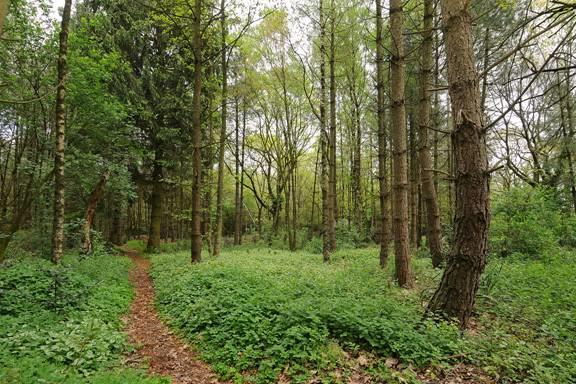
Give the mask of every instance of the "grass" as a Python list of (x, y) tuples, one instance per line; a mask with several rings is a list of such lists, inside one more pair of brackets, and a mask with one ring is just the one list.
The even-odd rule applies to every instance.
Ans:
[(130, 350), (125, 334), (121, 330), (120, 317), (128, 310), (132, 297), (132, 289), (128, 280), (130, 262), (127, 258), (109, 255), (100, 255), (83, 258), (68, 254), (60, 267), (53, 266), (49, 261), (38, 258), (29, 258), (19, 261), (12, 261), (0, 266), (0, 382), (8, 384), (47, 383), (92, 383), (96, 384), (113, 383), (138, 383), (153, 384), (166, 383), (163, 379), (147, 378), (144, 372), (123, 368), (120, 356)]
[[(487, 269), (480, 294), (476, 329), (463, 336), (452, 325), (422, 320), (423, 303), (437, 284), (439, 273), (431, 269), (427, 259), (416, 259), (414, 265), (418, 289), (408, 292), (399, 289), (392, 283), (393, 267), (381, 272), (375, 248), (337, 252), (331, 265), (323, 265), (321, 256), (308, 253), (242, 248), (226, 250), (219, 259), (210, 259), (197, 266), (190, 266), (188, 252), (152, 256), (158, 305), (161, 312), (174, 328), (198, 346), (204, 359), (213, 365), (218, 373), (237, 382), (274, 382), (280, 375), (290, 377), (293, 382), (304, 382), (313, 377), (324, 382), (341, 382), (358, 370), (358, 360), (365, 375), (390, 382), (418, 382), (415, 375), (427, 366), (439, 371), (460, 362), (473, 365), (499, 378), (502, 383), (572, 383), (576, 374), (576, 313), (572, 303), (576, 302), (576, 262), (573, 254), (565, 254), (544, 262), (519, 260), (493, 261)], [(401, 363), (392, 370), (384, 362), (386, 357), (396, 359)]]

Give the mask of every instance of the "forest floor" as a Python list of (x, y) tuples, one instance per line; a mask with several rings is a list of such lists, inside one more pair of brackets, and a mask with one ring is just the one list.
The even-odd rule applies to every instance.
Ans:
[(151, 257), (150, 275), (154, 282), (157, 309), (164, 319), (200, 352), (201, 356), (221, 378), (240, 383), (335, 383), (441, 384), (466, 383), (484, 384), (500, 382), (531, 384), (576, 383), (575, 341), (576, 260), (572, 252), (560, 252), (554, 257), (539, 261), (492, 259), (483, 277), (473, 329), (463, 334), (452, 324), (422, 319), (422, 309), (438, 282), (442, 272), (431, 268), (428, 257), (413, 259), (416, 288), (409, 291), (399, 289), (393, 282), (393, 264), (383, 271), (379, 268), (376, 248), (344, 249), (334, 254), (330, 265), (322, 264), (320, 255), (304, 251), (294, 252), (247, 246), (226, 250), (217, 258), (208, 258), (198, 266), (190, 267), (189, 252), (168, 251)]
[(152, 281), (148, 273), (150, 266), (150, 261), (140, 255), (137, 251), (127, 249), (126, 254), (133, 262), (133, 266), (130, 272), (130, 280), (134, 287), (135, 296), (128, 315), (126, 331), (132, 344), (136, 345), (137, 349), (127, 359), (130, 364), (140, 366), (145, 362), (148, 366), (151, 374), (171, 377), (173, 384), (196, 384), (219, 383), (216, 376), (207, 365), (199, 360), (197, 354), (191, 349), (189, 345), (176, 336), (161, 320), (155, 308), (154, 301), (155, 296)]

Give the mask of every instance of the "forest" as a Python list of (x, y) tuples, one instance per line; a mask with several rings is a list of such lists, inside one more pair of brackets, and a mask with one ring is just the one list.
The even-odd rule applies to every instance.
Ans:
[(576, 384), (576, 31), (576, 0), (0, 0), (0, 383), (185, 384), (219, 383), (428, 384)]

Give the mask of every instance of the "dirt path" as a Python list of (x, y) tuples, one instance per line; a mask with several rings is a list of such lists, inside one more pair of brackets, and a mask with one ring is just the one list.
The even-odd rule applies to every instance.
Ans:
[(129, 276), (135, 290), (135, 297), (130, 309), (126, 327), (131, 342), (138, 347), (135, 353), (128, 358), (130, 364), (141, 365), (143, 361), (148, 363), (150, 373), (171, 377), (174, 384), (196, 384), (219, 383), (215, 375), (206, 364), (198, 360), (197, 355), (189, 349), (188, 345), (173, 334), (170, 330), (160, 319), (154, 305), (154, 291), (151, 278), (148, 273), (150, 262), (135, 251), (125, 251), (127, 256), (131, 258), (134, 264)]

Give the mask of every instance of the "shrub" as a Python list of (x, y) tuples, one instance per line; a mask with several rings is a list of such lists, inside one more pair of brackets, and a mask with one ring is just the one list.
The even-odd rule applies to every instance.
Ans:
[(24, 260), (15, 260), (0, 267), (0, 382), (22, 384), (43, 382), (74, 383), (160, 383), (160, 380), (144, 378), (141, 373), (123, 370), (108, 371), (119, 364), (120, 355), (128, 349), (119, 319), (120, 315), (126, 312), (132, 297), (132, 290), (128, 278), (128, 271), (131, 264), (127, 258), (98, 254), (88, 256), (66, 255), (61, 266), (54, 266), (47, 260), (31, 257)]
[(546, 256), (558, 248), (559, 243), (558, 235), (561, 231), (561, 213), (560, 208), (552, 191), (544, 188), (516, 187), (510, 190), (497, 194), (492, 205), (492, 218), (490, 238), (490, 251), (501, 256), (508, 256), (516, 254), (535, 259)]

